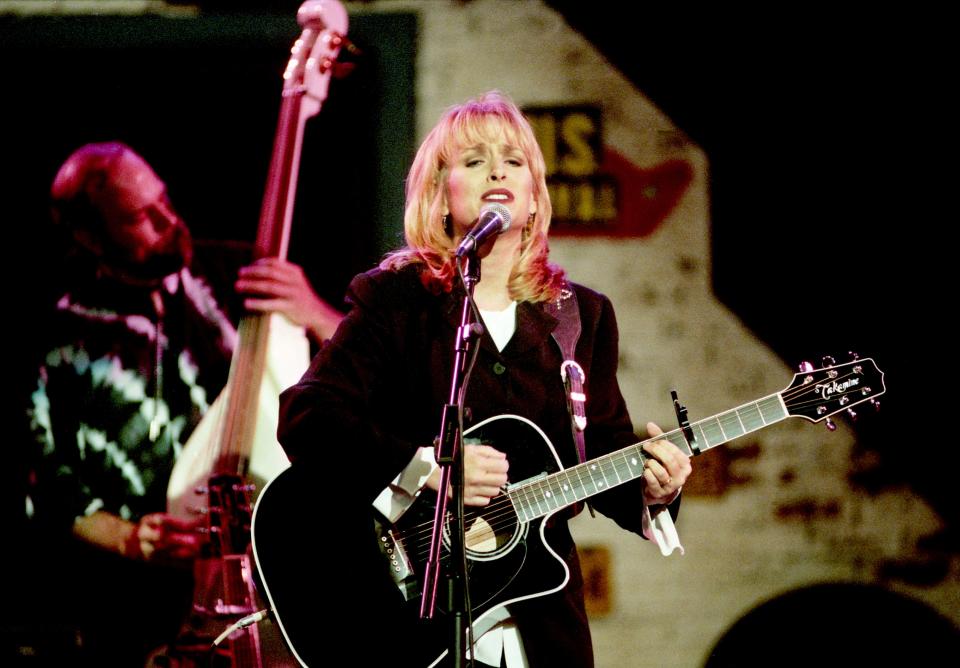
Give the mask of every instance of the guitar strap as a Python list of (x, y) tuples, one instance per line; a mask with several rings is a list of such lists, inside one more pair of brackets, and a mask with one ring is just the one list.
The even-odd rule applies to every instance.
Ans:
[[(566, 283), (557, 299), (544, 305), (545, 311), (557, 319), (558, 323), (552, 333), (552, 337), (559, 347), (563, 359), (560, 370), (566, 393), (568, 411), (571, 418), (571, 431), (577, 452), (578, 462), (582, 464), (586, 461), (584, 431), (587, 424), (585, 409), (586, 396), (584, 391), (585, 375), (582, 368), (575, 360), (575, 350), (581, 331), (581, 323), (578, 305), (575, 293), (570, 284)], [(593, 517), (593, 510), (591, 506), (590, 511)]]

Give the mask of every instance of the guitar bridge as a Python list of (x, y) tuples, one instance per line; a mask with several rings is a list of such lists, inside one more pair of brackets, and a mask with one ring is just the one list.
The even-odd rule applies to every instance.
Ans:
[(419, 591), (414, 574), (413, 566), (401, 542), (397, 540), (393, 529), (386, 529), (380, 522), (376, 522), (376, 532), (379, 549), (388, 562), (391, 576), (396, 585), (404, 595), (405, 600), (410, 600), (419, 596)]

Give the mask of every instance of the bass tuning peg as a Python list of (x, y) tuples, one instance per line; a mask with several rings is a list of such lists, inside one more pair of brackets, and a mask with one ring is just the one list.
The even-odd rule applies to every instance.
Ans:
[(831, 418), (827, 418), (825, 422), (825, 426), (830, 432), (836, 431), (837, 427), (835, 423), (833, 422)]

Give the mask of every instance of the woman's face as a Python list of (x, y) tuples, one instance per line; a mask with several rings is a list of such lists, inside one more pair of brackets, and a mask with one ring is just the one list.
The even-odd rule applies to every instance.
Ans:
[(509, 141), (506, 133), (501, 131), (494, 139), (459, 148), (449, 166), (445, 189), (444, 215), (449, 214), (452, 220), (452, 231), (455, 241), (463, 237), (474, 225), (482, 208), (486, 205), (497, 203), (507, 207), (512, 217), (511, 233), (515, 229), (517, 235), (529, 217), (536, 212), (536, 201), (534, 195), (534, 180), (523, 150)]

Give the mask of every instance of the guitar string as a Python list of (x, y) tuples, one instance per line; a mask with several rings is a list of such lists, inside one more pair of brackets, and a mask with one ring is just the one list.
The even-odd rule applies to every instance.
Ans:
[[(509, 494), (532, 510), (534, 519), (570, 506), (597, 493), (604, 484), (611, 487), (637, 479), (641, 476), (634, 473), (626, 458), (630, 449), (634, 448), (642, 463), (647, 459), (641, 450), (643, 444), (657, 440), (659, 435), (582, 464), (563, 470), (544, 479), (534, 481), (511, 490)], [(490, 529), (472, 535), (476, 541), (488, 540), (496, 535), (495, 530), (519, 521), (519, 517), (505, 496), (486, 507), (483, 517)], [(410, 528), (396, 541), (400, 546), (415, 545), (414, 550), (419, 548), (418, 540), (432, 533), (432, 520)], [(587, 487), (583, 481), (582, 472), (587, 472), (587, 478), (593, 485), (595, 492), (579, 496), (572, 491), (573, 501), (567, 500), (563, 483), (555, 483), (565, 477), (569, 482), (575, 475), (579, 480), (581, 489)], [(599, 477), (587, 470), (591, 467), (599, 468), (603, 482), (599, 482)], [(676, 430), (661, 436), (669, 436), (680, 432)], [(472, 516), (477, 518), (481, 514), (475, 511)], [(564, 498), (561, 503), (557, 503), (554, 499)], [(545, 514), (542, 509), (543, 505), (549, 509)], [(609, 481), (616, 476), (615, 484)], [(506, 510), (501, 509), (505, 504)]]
[[(511, 522), (518, 515), (513, 509), (513, 504), (510, 500), (510, 496), (530, 507), (536, 502), (531, 500), (533, 495), (539, 496), (535, 488), (543, 488), (551, 478), (532, 481), (511, 489), (508, 493), (497, 497), (490, 505), (485, 507), (484, 511), (471, 511), (474, 516), (484, 513), (485, 519), (497, 520), (504, 516), (509, 517)], [(413, 540), (419, 535), (432, 533), (432, 519), (412, 527), (405, 532), (406, 540)], [(574, 493), (574, 501), (566, 501), (549, 510), (552, 511), (571, 505), (591, 495), (583, 495), (579, 500)], [(559, 478), (566, 474), (567, 478), (577, 467), (573, 467), (553, 474)], [(592, 463), (607, 459), (611, 460), (622, 453), (615, 452), (600, 458)], [(545, 501), (544, 501), (552, 506), (552, 502)], [(500, 511), (498, 515), (496, 511)]]
[[(645, 441), (605, 455), (583, 465), (579, 465), (552, 474), (546, 478), (532, 481), (513, 488), (506, 494), (496, 497), (492, 504), (485, 507), (484, 515), (496, 519), (505, 514), (512, 517), (517, 515), (509, 498), (513, 497), (531, 508), (535, 505), (547, 505), (550, 512), (572, 505), (594, 494), (583, 494), (578, 498), (575, 492), (571, 491), (573, 501), (568, 501), (560, 485), (550, 485), (549, 482), (570, 478), (575, 474), (580, 478), (580, 487), (585, 487), (580, 471), (585, 471), (588, 465), (600, 468), (604, 483), (597, 485), (597, 475), (588, 474), (588, 478), (597, 489), (604, 484), (611, 487), (641, 477), (637, 475), (631, 475), (628, 463), (618, 464), (617, 459), (626, 457), (626, 451), (641, 446)], [(431, 533), (433, 522), (428, 520), (407, 530), (406, 535), (413, 537), (420, 533)], [(544, 489), (550, 492), (552, 497), (564, 499), (561, 503), (547, 499), (539, 500)], [(490, 515), (491, 510), (499, 510), (504, 503), (507, 507), (505, 513)], [(533, 509), (535, 514), (532, 519), (547, 514), (538, 509)], [(606, 478), (617, 476), (618, 480), (615, 485)], [(638, 452), (641, 462), (645, 462), (646, 458), (643, 454)], [(625, 475), (618, 475), (617, 470), (623, 471)], [(553, 494), (554, 489), (560, 491), (559, 495)], [(482, 511), (472, 511), (475, 516)]]
[[(498, 529), (514, 524), (520, 519), (515, 514), (509, 507), (506, 513), (497, 514), (489, 512), (498, 510), (497, 506), (504, 505), (495, 503), (495, 505), (488, 507), (485, 514), (473, 513), (471, 517), (466, 518), (469, 524), (473, 519), (482, 517), (488, 528), (482, 531), (473, 533), (470, 538), (477, 542), (482, 542), (496, 537)], [(521, 496), (520, 491), (525, 498), (521, 500), (531, 507), (535, 504), (538, 506), (538, 511), (542, 512), (541, 505), (546, 505), (551, 512), (574, 504), (565, 500), (562, 504), (557, 505), (548, 498), (541, 499), (537, 498), (530, 498), (535, 495), (540, 498), (545, 492), (549, 498), (551, 490), (547, 481), (537, 481), (513, 491), (516, 496)], [(618, 485), (621, 481), (615, 461), (606, 462), (607, 466), (618, 478)], [(420, 536), (414, 534), (398, 541), (402, 545), (406, 546), (409, 542), (417, 540)], [(812, 389), (809, 385), (798, 387), (792, 394), (801, 395)], [(725, 414), (721, 414), (714, 418), (708, 418), (707, 421), (713, 419), (719, 422)], [(604, 481), (610, 486), (607, 475), (603, 473)], [(505, 522), (498, 522), (504, 515), (508, 516)], [(561, 473), (569, 473), (574, 469), (568, 469)], [(628, 474), (629, 480), (640, 476), (632, 476)], [(623, 451), (618, 451), (614, 456), (623, 454)], [(593, 482), (595, 476), (591, 474), (590, 477)], [(595, 481), (593, 486), (598, 487)], [(413, 548), (418, 549), (419, 546)]]
[[(482, 518), (486, 524), (486, 528), (480, 531), (468, 532), (468, 543), (476, 544), (495, 539), (499, 533), (505, 527), (528, 523), (520, 520), (506, 495), (486, 508), (488, 510), (493, 507), (495, 511), (500, 511), (502, 506), (507, 505), (507, 511), (496, 514), (473, 512), (473, 518), (468, 517), (468, 522), (475, 518)], [(429, 553), (429, 532), (421, 530), (418, 534), (396, 540), (396, 543), (419, 558)], [(534, 488), (539, 487), (541, 492), (544, 488), (543, 481), (537, 481), (528, 485), (524, 489), (528, 497), (525, 501), (531, 509), (534, 504), (541, 505), (540, 501), (530, 498), (534, 495), (541, 496)], [(570, 502), (566, 501), (552, 508), (553, 502), (544, 498), (543, 503), (550, 509), (545, 513), (540, 509), (536, 510), (535, 519), (573, 505), (578, 501)], [(614, 469), (617, 465), (611, 461), (608, 470)], [(621, 470), (629, 470), (621, 465)], [(513, 495), (518, 490), (510, 490)], [(593, 494), (588, 494), (582, 498), (587, 498)], [(641, 476), (634, 476), (629, 479), (635, 479)]]
[[(467, 519), (468, 522), (482, 518), (488, 528), (470, 535), (474, 543), (486, 541), (496, 537), (498, 530), (510, 525), (528, 523), (520, 520), (509, 497), (526, 497), (518, 500), (533, 510), (535, 519), (570, 506), (592, 495), (587, 494), (578, 499), (574, 493), (574, 501), (565, 500), (559, 504), (550, 497), (543, 498), (543, 491), (552, 492), (546, 480), (537, 480), (510, 491), (509, 495), (503, 495), (493, 502), (482, 511), (472, 511)], [(429, 537), (432, 532), (432, 521), (427, 521), (409, 530), (395, 542), (404, 547), (410, 546), (421, 555), (424, 544), (429, 548)], [(597, 459), (610, 460), (600, 467), (608, 472), (603, 475), (605, 485), (616, 486), (607, 480), (608, 475), (618, 477), (618, 484), (636, 479), (640, 475), (631, 475), (629, 466), (624, 463), (619, 465), (613, 460), (626, 453), (619, 451)], [(590, 476), (595, 488), (599, 487), (595, 480), (595, 476)], [(573, 468), (558, 472), (570, 474)], [(547, 505), (547, 513), (542, 510), (542, 505)], [(618, 470), (625, 472), (622, 476), (617, 474)], [(552, 498), (562, 498), (552, 494)]]
[[(536, 519), (552, 512), (574, 505), (579, 501), (574, 492), (575, 502), (566, 501), (565, 494), (563, 503), (557, 504), (548, 498), (541, 500), (533, 496), (542, 497), (545, 489), (549, 498), (552, 491), (547, 483), (553, 479), (558, 479), (561, 474), (566, 474), (569, 478), (571, 473), (576, 471), (579, 478), (579, 472), (585, 470), (581, 464), (542, 480), (535, 481), (511, 490), (509, 494), (516, 497), (526, 497), (520, 500), (529, 507), (538, 506), (538, 512), (532, 519)], [(483, 542), (496, 537), (498, 529), (514, 524), (523, 523), (515, 511), (508, 495), (504, 495), (485, 508), (484, 512), (475, 511), (468, 516), (467, 523), (482, 518), (489, 528), (469, 536), (476, 542)], [(608, 469), (618, 477), (617, 485), (641, 477), (628, 474), (628, 480), (624, 481), (618, 473), (617, 464), (612, 461), (614, 457), (622, 455), (632, 447), (639, 447), (658, 438), (654, 437), (586, 463)], [(414, 527), (396, 540), (397, 544), (405, 547), (417, 539), (420, 543), (413, 548), (418, 551), (423, 542), (422, 537), (431, 533), (428, 528), (420, 531), (421, 527), (432, 527), (432, 521)], [(809, 383), (782, 391), (781, 396), (797, 404), (796, 398), (815, 389), (815, 385)], [(734, 409), (694, 424), (701, 425), (705, 422), (714, 421), (718, 422), (726, 415), (737, 412), (741, 409)], [(850, 373), (830, 380), (843, 381), (856, 373)], [(812, 405), (820, 402), (818, 395), (814, 392), (815, 399), (806, 403)], [(595, 488), (599, 487), (593, 474), (588, 474)], [(544, 513), (539, 509), (540, 505), (548, 505), (548, 513)], [(601, 472), (608, 487), (612, 486), (605, 475)], [(867, 395), (863, 398), (851, 405), (867, 400)], [(844, 392), (837, 395), (837, 399), (849, 393)], [(732, 438), (736, 438), (750, 432), (744, 432)], [(762, 399), (752, 403), (756, 406)], [(588, 498), (591, 494), (582, 497)], [(625, 470), (630, 471), (628, 466)]]

